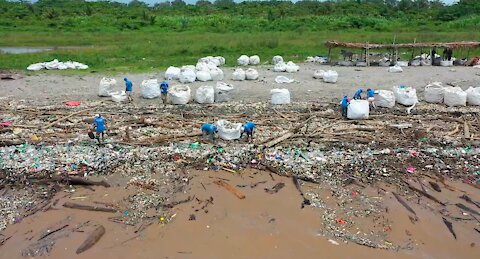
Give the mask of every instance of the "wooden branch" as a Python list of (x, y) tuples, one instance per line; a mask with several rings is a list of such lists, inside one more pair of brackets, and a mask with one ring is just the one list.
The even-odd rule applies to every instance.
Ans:
[(241, 199), (245, 199), (246, 196), (231, 185), (222, 180), (221, 180), (214, 181), (214, 183), (219, 186), (223, 187), (233, 194), (238, 198)]
[(92, 231), (86, 239), (80, 246), (76, 251), (76, 254), (79, 254), (89, 249), (97, 243), (105, 233), (106, 232), (105, 228), (101, 225), (100, 225), (93, 231)]
[(86, 205), (79, 204), (70, 202), (67, 202), (63, 204), (63, 207), (74, 209), (85, 210), (89, 211), (106, 212), (114, 213), (118, 211), (117, 210), (112, 208), (101, 207)]

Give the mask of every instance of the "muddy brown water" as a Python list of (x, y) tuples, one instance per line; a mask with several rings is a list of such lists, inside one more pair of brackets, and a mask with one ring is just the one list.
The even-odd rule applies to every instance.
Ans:
[[(457, 236), (457, 241), (449, 233), (442, 220), (441, 215), (436, 212), (437, 205), (422, 198), (422, 203), (416, 203), (414, 198), (407, 201), (417, 214), (419, 221), (412, 223), (408, 217), (408, 211), (398, 203), (390, 193), (385, 194), (382, 199), (388, 210), (384, 215), (392, 225), (388, 231), (392, 241), (402, 244), (411, 242), (413, 250), (402, 249), (398, 251), (376, 249), (336, 240), (340, 245), (331, 244), (326, 237), (319, 235), (322, 225), (322, 214), (320, 209), (312, 207), (300, 208), (302, 198), (290, 179), (274, 175), (274, 181), (268, 173), (251, 170), (236, 175), (226, 172), (193, 171), (189, 173), (193, 176), (189, 189), (175, 197), (176, 201), (192, 195), (202, 201), (213, 198), (213, 203), (202, 209), (203, 204), (195, 200), (176, 206), (166, 218), (175, 215), (169, 223), (163, 225), (158, 219), (141, 233), (134, 233), (139, 227), (120, 224), (106, 220), (112, 213), (94, 212), (69, 209), (60, 206), (66, 201), (83, 202), (102, 201), (121, 205), (123, 197), (142, 190), (135, 188), (114, 187), (110, 188), (96, 187), (95, 192), (80, 188), (68, 199), (64, 192), (57, 195), (60, 200), (57, 206), (45, 212), (40, 212), (8, 227), (2, 234), (11, 237), (0, 248), (0, 258), (23, 258), (22, 251), (38, 238), (42, 232), (50, 226), (66, 223), (73, 228), (83, 222), (90, 221), (89, 225), (56, 240), (48, 257), (53, 258), (210, 258), (417, 258), (480, 258), (480, 235), (472, 227), (479, 228), (479, 224), (472, 221), (455, 221), (454, 226)], [(98, 223), (106, 228), (106, 234), (90, 249), (78, 255), (74, 252)], [(467, 218), (452, 204), (463, 201), (457, 198), (464, 193), (445, 190), (441, 193), (433, 193), (437, 198), (451, 201), (446, 207), (457, 216)], [(220, 178), (232, 185), (248, 185), (244, 187), (234, 187), (247, 197), (241, 200), (224, 188), (212, 183)], [(475, 200), (480, 200), (479, 190), (460, 183), (451, 183), (465, 191)], [(263, 188), (270, 188), (281, 181), (286, 186), (273, 194), (266, 193)], [(358, 219), (357, 223), (368, 227), (371, 223), (369, 218)], [(306, 184), (301, 187), (307, 190), (319, 188), (312, 184)], [(364, 191), (378, 196), (372, 189)], [(255, 183), (259, 184), (251, 189), (250, 185)]]

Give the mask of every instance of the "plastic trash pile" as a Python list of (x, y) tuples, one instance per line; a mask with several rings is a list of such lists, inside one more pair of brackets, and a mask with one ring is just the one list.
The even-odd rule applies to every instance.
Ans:
[(52, 60), (54, 61), (31, 64), (27, 68), (27, 70), (32, 71), (37, 71), (45, 69), (48, 70), (57, 70), (76, 69), (81, 69), (81, 70), (90, 68), (87, 65), (74, 61), (61, 62), (56, 59)]

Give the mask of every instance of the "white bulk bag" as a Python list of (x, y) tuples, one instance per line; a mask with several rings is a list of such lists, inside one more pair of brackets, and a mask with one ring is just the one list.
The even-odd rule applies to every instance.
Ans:
[(204, 85), (206, 86), (201, 86), (196, 90), (195, 99), (196, 102), (202, 104), (211, 103), (209, 104), (214, 103), (214, 87), (212, 86)]
[(250, 56), (249, 59), (249, 64), (252, 65), (256, 65), (260, 64), (260, 57), (257, 55), (252, 55), (254, 56)]
[(174, 104), (181, 105), (186, 104), (190, 101), (191, 97), (191, 91), (189, 86), (185, 85), (176, 85), (171, 88), (168, 93), (170, 97), (171, 103)]
[(99, 85), (99, 91), (98, 95), (102, 97), (108, 97), (112, 94), (117, 83), (115, 79), (103, 77), (100, 82)]
[(165, 79), (170, 80), (177, 80), (179, 77), (180, 72), (181, 72), (180, 68), (174, 67), (175, 66), (171, 66), (166, 70), (165, 75)]
[(216, 122), (219, 137), (223, 139), (224, 140), (232, 140), (239, 139), (241, 135), (241, 130), (242, 124), (240, 123), (232, 123), (226, 120), (220, 120)]
[(217, 60), (218, 60), (219, 64), (219, 66), (221, 66), (225, 65), (225, 58), (221, 56), (217, 56), (213, 58)]
[(245, 55), (241, 55), (237, 60), (237, 64), (243, 66), (247, 66), (249, 63), (249, 57)]
[(453, 61), (443, 60), (441, 61), (440, 62), (440, 66), (445, 67), (449, 67), (453, 66)]
[(200, 62), (198, 63), (197, 63), (195, 67), (196, 71), (209, 71), (210, 69), (208, 65), (208, 63)]
[(232, 75), (232, 80), (237, 81), (242, 81), (246, 79), (246, 75), (244, 70), (240, 68), (237, 69), (236, 68)]
[(257, 80), (259, 76), (259, 75), (258, 71), (252, 68), (248, 68), (250, 69), (247, 69), (245, 73), (246, 77), (246, 80)]
[(433, 103), (443, 103), (444, 97), (444, 87), (441, 82), (432, 82), (434, 83), (428, 84), (425, 88), (424, 97), (426, 102)]
[(405, 87), (395, 86), (394, 85), (393, 90), (395, 96), (396, 102), (406, 106), (411, 106), (419, 102), (418, 101), (418, 100), (415, 89), (411, 87)]
[(217, 84), (215, 88), (215, 102), (226, 102), (230, 101), (233, 97), (234, 93), (234, 88), (232, 85), (221, 82), (217, 82)]
[(293, 73), (298, 72), (300, 67), (293, 62), (291, 61), (289, 61), (286, 65), (286, 69), (285, 71), (289, 73)]
[(401, 67), (397, 65), (391, 67), (389, 67), (388, 72), (393, 73), (399, 73), (403, 72), (403, 71), (402, 67)]
[(45, 67), (44, 63), (34, 63), (36, 64), (32, 64), (27, 67), (27, 70), (32, 71), (38, 71), (44, 69)]
[(219, 68), (213, 68), (215, 69), (211, 69), (210, 72), (211, 79), (214, 81), (220, 81), (224, 79), (224, 75), (223, 71)]
[(287, 68), (287, 66), (283, 61), (279, 61), (281, 62), (276, 63), (273, 69), (274, 72), (285, 72)]
[(467, 93), (463, 91), (460, 87), (446, 87), (444, 90), (444, 103), (448, 106), (466, 106), (467, 98)]
[(395, 64), (395, 66), (404, 67), (408, 67), (408, 61), (397, 61)]
[(196, 69), (196, 67), (192, 65), (186, 65), (181, 67), (181, 72), (188, 70), (195, 71)]
[(210, 72), (210, 70), (203, 70), (201, 71), (197, 71), (196, 74), (196, 80), (204, 82), (209, 81), (213, 80), (212, 79)]
[(113, 102), (117, 102), (118, 103), (123, 102), (127, 100), (127, 96), (125, 92), (123, 91), (121, 92), (115, 92), (111, 94), (111, 99)]
[(283, 57), (281, 56), (277, 56), (279, 55), (275, 56), (272, 58), (272, 63), (275, 65), (279, 63), (284, 63)]
[(294, 82), (294, 79), (291, 79), (287, 77), (283, 76), (277, 76), (275, 79), (276, 83), (290, 83)]
[(196, 79), (196, 75), (194, 70), (189, 69), (185, 69), (183, 70), (182, 70), (179, 76), (179, 81), (182, 83), (191, 83), (195, 81)]
[(313, 75), (313, 78), (318, 79), (323, 79), (323, 78), (325, 71), (323, 70), (316, 70)]
[(392, 91), (384, 90), (378, 90), (374, 100), (375, 105), (379, 107), (393, 108), (395, 105), (395, 97), (393, 92)]
[(271, 103), (274, 105), (289, 104), (290, 102), (290, 93), (288, 89), (273, 89), (269, 92), (271, 92)]
[(147, 80), (143, 80), (141, 84), (141, 93), (143, 98), (150, 99), (156, 98), (160, 96), (161, 92), (159, 84), (157, 79), (149, 79)]
[(347, 117), (348, 119), (357, 120), (368, 119), (369, 115), (369, 102), (366, 100), (351, 100), (349, 106), (348, 104), (347, 113)]
[(329, 70), (325, 72), (323, 76), (323, 81), (327, 83), (336, 83), (338, 79), (338, 74), (337, 72), (332, 70)]
[(471, 87), (465, 91), (467, 94), (467, 103), (471, 105), (480, 105), (480, 87), (475, 87), (477, 88)]

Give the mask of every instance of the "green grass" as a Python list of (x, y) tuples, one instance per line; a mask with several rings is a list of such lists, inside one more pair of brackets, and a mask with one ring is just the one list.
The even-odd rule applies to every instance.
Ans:
[[(299, 29), (295, 31), (275, 32), (230, 32), (224, 33), (202, 32), (174, 32), (142, 31), (102, 32), (0, 32), (0, 46), (39, 46), (60, 47), (77, 46), (82, 48), (74, 49), (61, 49), (48, 52), (28, 54), (0, 54), (0, 68), (26, 69), (29, 64), (51, 60), (56, 58), (62, 61), (73, 60), (87, 64), (91, 68), (86, 72), (95, 71), (110, 73), (156, 71), (172, 65), (177, 66), (189, 64), (195, 64), (198, 58), (209, 55), (220, 55), (226, 58), (228, 66), (234, 66), (237, 58), (242, 54), (251, 55), (258, 54), (263, 62), (269, 60), (275, 55), (282, 55), (286, 60), (302, 61), (308, 56), (320, 54), (327, 55), (327, 50), (324, 45), (325, 40), (334, 40), (354, 42), (391, 43), (396, 33), (396, 43), (403, 42), (412, 42), (415, 38), (417, 42), (474, 40), (479, 38), (480, 32), (476, 31), (436, 32), (391, 32), (335, 31), (323, 31), (315, 32)], [(333, 56), (338, 55), (338, 49)]]

